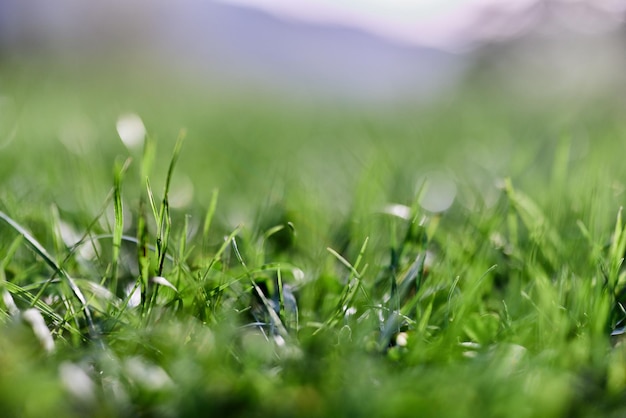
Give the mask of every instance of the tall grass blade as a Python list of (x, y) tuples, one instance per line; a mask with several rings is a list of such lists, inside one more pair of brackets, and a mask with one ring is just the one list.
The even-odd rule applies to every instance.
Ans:
[(219, 195), (219, 190), (217, 188), (212, 191), (210, 203), (205, 215), (202, 231), (202, 251), (204, 252), (208, 251), (209, 233), (215, 214)]
[(117, 290), (119, 258), (124, 227), (123, 201), (122, 196), (122, 185), (124, 176), (131, 162), (131, 158), (128, 158), (121, 167), (116, 165), (114, 176), (114, 195), (113, 199), (114, 205), (115, 224), (114, 225), (112, 245), (113, 245), (112, 254), (111, 288), (115, 294)]
[(158, 229), (157, 237), (158, 263), (157, 276), (162, 276), (165, 259), (169, 242), (169, 237), (171, 229), (171, 223), (169, 201), (169, 192), (174, 169), (178, 160), (183, 143), (186, 136), (186, 130), (181, 130), (177, 139), (167, 173), (164, 189), (162, 202), (157, 221)]

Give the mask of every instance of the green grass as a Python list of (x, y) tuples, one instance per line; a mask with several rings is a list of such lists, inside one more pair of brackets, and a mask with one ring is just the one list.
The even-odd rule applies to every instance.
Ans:
[[(0, 408), (5, 416), (312, 416), (376, 416), (517, 417), (622, 416), (626, 411), (626, 348), (610, 333), (624, 324), (626, 228), (622, 217), (626, 176), (622, 150), (626, 131), (619, 104), (612, 101), (535, 107), (489, 93), (470, 91), (447, 97), (429, 107), (410, 105), (379, 109), (281, 101), (203, 97), (203, 93), (166, 91), (160, 101), (146, 93), (94, 87), (80, 93), (74, 83), (43, 80), (34, 88), (25, 79), (6, 77), (2, 92), (12, 98), (2, 119), (0, 182)], [(114, 129), (118, 115), (131, 111), (141, 115), (149, 132), (143, 150), (125, 148)], [(438, 188), (433, 171), (444, 172), (456, 184), (455, 202), (442, 213), (428, 212), (426, 199)], [(401, 205), (403, 213), (390, 214), (391, 204)]]

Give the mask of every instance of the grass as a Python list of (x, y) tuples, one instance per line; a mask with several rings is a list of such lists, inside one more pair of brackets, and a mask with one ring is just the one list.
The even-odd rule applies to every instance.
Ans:
[[(63, 83), (42, 83), (35, 91), (19, 80), (3, 87), (14, 115), (3, 122), (0, 204), (0, 323), (0, 403), (4, 416), (354, 416), (513, 416), (518, 417), (623, 416), (626, 391), (626, 350), (618, 335), (624, 319), (626, 227), (622, 218), (626, 173), (621, 150), (625, 130), (618, 103), (612, 102), (535, 108), (493, 95), (468, 91), (431, 105), (375, 109), (209, 99), (188, 92), (172, 96), (171, 102), (143, 101), (136, 92), (117, 91), (114, 99), (100, 99), (100, 92), (79, 94)], [(130, 109), (141, 115), (149, 131), (143, 149), (125, 148), (114, 130), (117, 117)], [(445, 188), (437, 178), (453, 179), (454, 202), (442, 212), (427, 211)]]

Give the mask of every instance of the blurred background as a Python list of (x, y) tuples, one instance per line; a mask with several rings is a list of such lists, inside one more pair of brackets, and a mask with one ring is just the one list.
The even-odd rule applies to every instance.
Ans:
[[(569, 138), (569, 159), (597, 158), (597, 167), (606, 166), (606, 156), (615, 156), (614, 139), (623, 136), (620, 122), (626, 103), (626, 0), (223, 0), (110, 0), (96, 3), (77, 0), (1, 0), (0, 11), (0, 177), (6, 186), (0, 192), (0, 202), (21, 212), (32, 202), (56, 202), (63, 216), (95, 217), (111, 185), (111, 170), (117, 157), (140, 156), (134, 141), (147, 133), (160, 143), (152, 184), (161, 185), (178, 131), (185, 127), (189, 133), (174, 180), (172, 206), (201, 214), (209, 204), (213, 188), (221, 189), (219, 218), (226, 229), (245, 221), (262, 229), (287, 221), (309, 226), (310, 235), (332, 233), (344, 219), (359, 219), (357, 212), (377, 211), (388, 203), (410, 204), (424, 177), (441, 179), (433, 204), (424, 207), (438, 213), (459, 202), (469, 208), (476, 202), (489, 206), (499, 198), (501, 178), (509, 175), (518, 183), (531, 185), (546, 181), (563, 137)], [(141, 182), (129, 181), (126, 189), (130, 199), (136, 199)], [(599, 126), (607, 142), (599, 144)], [(67, 178), (83, 179), (70, 187)], [(139, 176), (136, 162), (130, 172)], [(535, 193), (554, 193), (548, 187)]]
[(44, 72), (58, 71), (72, 77), (107, 76), (124, 80), (149, 78), (161, 83), (165, 80), (247, 94), (252, 90), (308, 99), (315, 97), (378, 103), (401, 100), (428, 101), (455, 87), (470, 73), (478, 71), (493, 82), (526, 94), (604, 94), (623, 84), (626, 48), (624, 48), (626, 2), (621, 0), (303, 0), (296, 2), (285, 0), (156, 0), (110, 0), (93, 4), (75, 0), (60, 0), (53, 3), (43, 0), (3, 0), (0, 4), (0, 56), (4, 65), (29, 63)]

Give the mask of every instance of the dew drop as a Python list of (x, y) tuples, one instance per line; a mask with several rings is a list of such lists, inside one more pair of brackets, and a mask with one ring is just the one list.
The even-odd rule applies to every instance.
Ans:
[(430, 212), (437, 213), (445, 211), (451, 206), (455, 199), (457, 192), (457, 187), (455, 182), (451, 176), (447, 173), (442, 171), (435, 171), (427, 173), (419, 184), (425, 183), (425, 187), (420, 204), (424, 209)]
[(118, 119), (116, 125), (117, 131), (123, 143), (130, 149), (137, 149), (142, 146), (146, 133), (146, 129), (140, 117), (137, 114), (132, 113), (121, 115)]

